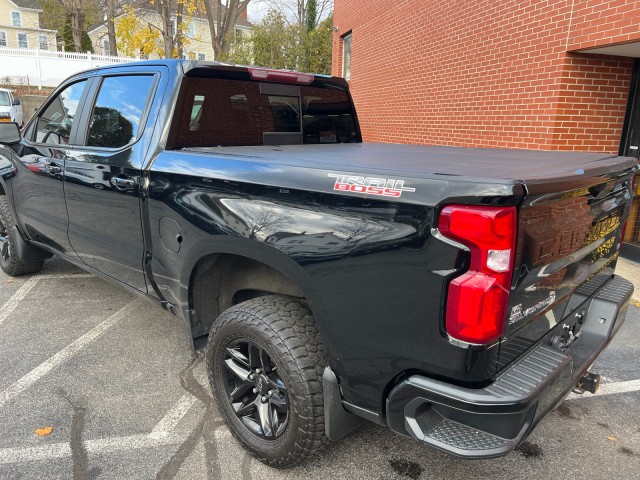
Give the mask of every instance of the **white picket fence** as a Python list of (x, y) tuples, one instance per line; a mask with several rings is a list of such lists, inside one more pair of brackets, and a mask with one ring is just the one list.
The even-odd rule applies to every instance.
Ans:
[(66, 78), (80, 71), (108, 64), (121, 63), (139, 60), (139, 58), (115, 57), (95, 55), (91, 53), (60, 52), (36, 49), (20, 49), (0, 47), (0, 83), (7, 83), (15, 85), (28, 85), (42, 87), (55, 87)]

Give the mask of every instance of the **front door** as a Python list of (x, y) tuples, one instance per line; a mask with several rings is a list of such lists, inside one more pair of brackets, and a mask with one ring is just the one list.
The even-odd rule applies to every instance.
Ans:
[(141, 222), (141, 179), (146, 147), (144, 142), (140, 141), (149, 109), (149, 105), (157, 80), (157, 74), (116, 74), (96, 78), (83, 119), (87, 128), (81, 141), (82, 146), (69, 151), (65, 166), (65, 194), (69, 220), (69, 241), (81, 260), (90, 266), (141, 291), (147, 291), (143, 269), (144, 243)]
[(74, 256), (67, 236), (68, 218), (64, 195), (63, 176), (65, 160), (68, 154), (74, 147), (82, 106), (88, 92), (89, 79), (84, 78), (72, 82), (50, 99), (46, 105), (29, 124), (19, 151), (20, 158), (26, 168), (19, 172), (13, 180), (14, 203), (20, 207), (16, 209), (18, 223), (23, 226), (25, 232), (29, 239), (47, 246), (61, 253)]

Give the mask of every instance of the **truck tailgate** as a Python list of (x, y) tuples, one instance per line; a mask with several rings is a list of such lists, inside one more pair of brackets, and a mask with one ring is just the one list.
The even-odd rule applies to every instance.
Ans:
[(498, 369), (502, 369), (565, 318), (574, 317), (580, 306), (567, 301), (579, 287), (591, 279), (590, 286), (596, 289), (611, 277), (615, 267), (624, 224), (629, 214), (633, 174), (636, 167), (630, 159), (619, 158), (618, 166), (609, 166), (606, 174), (598, 167), (592, 172), (582, 170), (580, 178), (573, 176), (564, 181), (554, 180), (547, 183), (541, 179), (526, 183), (528, 194), (519, 211), (517, 242), (511, 293), (505, 328), (505, 338), (501, 346)]

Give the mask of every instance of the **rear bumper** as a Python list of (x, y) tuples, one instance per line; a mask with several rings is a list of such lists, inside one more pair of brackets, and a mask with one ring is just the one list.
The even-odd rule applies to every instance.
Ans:
[(548, 336), (501, 373), (494, 383), (482, 389), (465, 388), (418, 375), (411, 376), (393, 389), (387, 400), (387, 420), (391, 429), (435, 447), (459, 456), (470, 458), (488, 458), (507, 454), (524, 440), (536, 424), (568, 394), (604, 349), (623, 323), (634, 286), (622, 277), (614, 276), (597, 291), (579, 290), (573, 300), (583, 305), (586, 312), (580, 336), (564, 351), (551, 347)]

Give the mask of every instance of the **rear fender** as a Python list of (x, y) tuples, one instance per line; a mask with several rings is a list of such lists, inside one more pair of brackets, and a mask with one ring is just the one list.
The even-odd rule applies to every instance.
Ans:
[(216, 242), (211, 242), (210, 238), (204, 238), (194, 244), (190, 250), (188, 257), (190, 261), (185, 262), (181, 274), (181, 287), (180, 298), (183, 309), (186, 313), (185, 317), (191, 321), (194, 313), (191, 309), (191, 296), (193, 292), (194, 279), (198, 266), (202, 260), (213, 255), (229, 254), (247, 258), (263, 264), (281, 274), (301, 292), (313, 313), (321, 335), (323, 334), (323, 324), (322, 320), (324, 309), (320, 300), (313, 287), (313, 280), (303, 268), (290, 257), (270, 246), (256, 241), (237, 237), (216, 237)]

